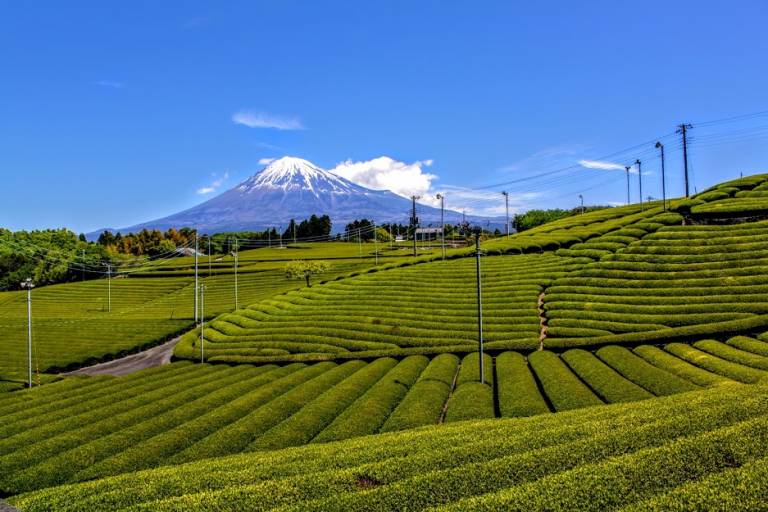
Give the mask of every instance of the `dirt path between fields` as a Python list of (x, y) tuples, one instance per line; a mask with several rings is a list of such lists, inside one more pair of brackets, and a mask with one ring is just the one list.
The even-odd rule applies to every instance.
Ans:
[(20, 512), (15, 508), (8, 504), (0, 498), (0, 512)]
[(448, 397), (443, 405), (440, 416), (438, 420), (438, 424), (444, 423), (445, 419), (448, 409), (449, 403), (455, 390), (460, 369), (461, 369), (461, 363), (459, 363), (455, 374), (452, 382)]
[(538, 297), (538, 301), (537, 305), (540, 322), (540, 331), (539, 342), (540, 340), (539, 350), (544, 350), (544, 342), (547, 336), (547, 319), (545, 314), (544, 303), (545, 292), (543, 290)]
[(177, 337), (161, 345), (156, 346), (141, 352), (110, 361), (79, 369), (78, 370), (66, 373), (63, 375), (107, 375), (120, 376), (129, 374), (141, 370), (170, 363), (174, 347), (181, 337)]

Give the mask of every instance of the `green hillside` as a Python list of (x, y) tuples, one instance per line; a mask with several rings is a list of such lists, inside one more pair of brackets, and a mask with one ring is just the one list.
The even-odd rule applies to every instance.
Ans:
[[(78, 367), (155, 345), (194, 327), (194, 258), (177, 258), (167, 261), (150, 263), (147, 267), (132, 270), (120, 278), (95, 280), (42, 287), (33, 290), (33, 369), (36, 381), (48, 382), (53, 378), (50, 374), (62, 369)], [(297, 259), (330, 261), (330, 269), (321, 279), (330, 279), (374, 266), (376, 261), (373, 244), (359, 245), (350, 243), (318, 243), (279, 248), (243, 251), (238, 257), (238, 301), (242, 306), (285, 291), (299, 289), (304, 283), (286, 278), (284, 269), (287, 262)], [(0, 325), (5, 341), (0, 347), (0, 390), (21, 388), (27, 376), (27, 316), (25, 292), (0, 292)], [(232, 256), (225, 256), (218, 261), (202, 257), (199, 266), (201, 280), (206, 286), (206, 317), (234, 310), (235, 277)], [(410, 258), (410, 251), (382, 247), (379, 264)], [(112, 312), (108, 311), (108, 289), (110, 285)], [(423, 248), (420, 254), (428, 255), (436, 249)]]
[[(768, 174), (723, 183), (688, 199), (604, 209), (569, 217), (512, 236), (482, 239), (483, 328), (485, 355), (478, 354), (475, 248), (450, 248), (444, 261), (436, 247), (424, 247), (415, 259), (407, 250), (383, 246), (377, 262), (373, 244), (335, 243), (243, 251), (238, 271), (239, 307), (234, 309), (234, 269), (230, 258), (200, 262), (207, 290), (205, 332), (192, 325), (193, 263), (188, 257), (165, 262), (112, 281), (112, 312), (105, 311), (105, 280), (35, 288), (35, 358), (44, 386), (0, 394), (0, 493), (25, 510), (418, 510), (435, 507), (456, 510), (626, 510), (760, 509), (765, 491), (768, 381)], [(174, 363), (119, 377), (58, 377), (55, 371), (152, 345), (179, 334)], [(2, 345), (0, 373), (8, 389), (22, 386), (26, 357), (24, 294), (0, 293), (0, 323), (9, 342)], [(293, 259), (328, 260), (332, 268), (309, 286), (285, 277), (285, 264)]]
[[(768, 283), (768, 221), (752, 219), (761, 214), (758, 198), (742, 195), (766, 181), (765, 174), (705, 192), (690, 200), (673, 201), (669, 212), (658, 204), (601, 210), (551, 223), (513, 237), (487, 241), (482, 276), (484, 291), (484, 336), (488, 350), (535, 350), (541, 347), (559, 349), (616, 344), (636, 345), (645, 342), (693, 341), (705, 337), (726, 337), (743, 333), (757, 334), (768, 328), (768, 304), (763, 297)], [(207, 325), (205, 335), (211, 361), (250, 362), (306, 361), (471, 351), (477, 349), (476, 321), (475, 266), (470, 249), (452, 251), (450, 260), (403, 266), (388, 265), (322, 286), (290, 292), (222, 316)], [(729, 224), (704, 224), (696, 208), (724, 204), (732, 210), (739, 201), (745, 202), (738, 210), (749, 222), (734, 223), (730, 215), (721, 220)], [(176, 348), (178, 357), (199, 358), (199, 333), (189, 333)]]
[(0, 477), (0, 493), (11, 494), (165, 465), (245, 452), (269, 450), (465, 420), (499, 417), (524, 417), (601, 405), (630, 402), (721, 386), (755, 383), (768, 376), (768, 342), (741, 336), (724, 343), (712, 340), (658, 347), (644, 344), (632, 350), (618, 346), (606, 346), (593, 353), (576, 348), (561, 353), (539, 350), (526, 357), (516, 352), (504, 352), (495, 358), (485, 355), (485, 382), (480, 382), (477, 352), (462, 357), (446, 353), (430, 359), (422, 355), (338, 363), (271, 365), (201, 365), (183, 361), (118, 378), (78, 378), (7, 396), (0, 401), (0, 464), (5, 470)]
[(420, 510), (441, 505), (451, 510), (538, 510), (675, 509), (722, 510), (758, 510), (764, 506), (768, 457), (768, 389), (765, 385), (749, 386), (732, 384), (676, 396), (528, 418), (466, 422), (276, 451), (257, 452), (134, 473), (22, 495), (10, 500), (26, 511), (61, 510), (344, 510)]

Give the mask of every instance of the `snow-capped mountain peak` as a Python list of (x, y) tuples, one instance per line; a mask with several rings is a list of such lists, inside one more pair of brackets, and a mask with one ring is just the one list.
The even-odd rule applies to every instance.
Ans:
[[(372, 219), (380, 223), (391, 222), (408, 223), (412, 205), (410, 200), (385, 190), (374, 190), (363, 187), (323, 169), (306, 160), (293, 157), (284, 157), (272, 162), (260, 172), (231, 189), (203, 203), (173, 215), (119, 230), (121, 232), (136, 232), (144, 228), (166, 230), (170, 228), (194, 227), (206, 234), (279, 228), (284, 229), (292, 219), (298, 220), (307, 219), (312, 215), (328, 215), (332, 218), (334, 232), (341, 232), (347, 223), (363, 218)], [(441, 210), (419, 204), (417, 212), (423, 226), (441, 220)], [(445, 210), (445, 222), (456, 223), (462, 221), (462, 215), (456, 211)]]
[(253, 190), (266, 189), (279, 189), (286, 192), (290, 191), (305, 190), (317, 196), (324, 193), (335, 193), (340, 194), (352, 192), (355, 188), (353, 184), (301, 158), (286, 156), (272, 162), (261, 171), (241, 184), (237, 189), (246, 193)]

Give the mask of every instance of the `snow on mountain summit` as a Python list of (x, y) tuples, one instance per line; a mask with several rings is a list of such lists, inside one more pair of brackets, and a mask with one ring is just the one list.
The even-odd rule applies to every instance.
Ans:
[(239, 185), (237, 189), (245, 193), (255, 190), (264, 189), (280, 189), (286, 192), (290, 191), (303, 190), (309, 191), (316, 196), (327, 193), (346, 194), (356, 191), (356, 186), (352, 183), (329, 172), (304, 159), (286, 156), (272, 162), (260, 172)]
[[(306, 219), (313, 215), (328, 215), (332, 218), (334, 232), (341, 232), (347, 223), (364, 218), (373, 219), (380, 223), (390, 222), (407, 223), (411, 213), (412, 201), (387, 190), (373, 190), (356, 184), (321, 168), (306, 160), (294, 157), (284, 157), (270, 163), (260, 172), (221, 194), (193, 207), (169, 216), (119, 230), (121, 232), (136, 232), (142, 229), (155, 229), (166, 230), (170, 228), (195, 227), (203, 233), (218, 233), (283, 228), (293, 219), (298, 220)], [(443, 217), (440, 210), (426, 205), (418, 205), (418, 215), (424, 225), (441, 221)], [(463, 217), (458, 211), (445, 210), (445, 222), (452, 223), (461, 222)]]

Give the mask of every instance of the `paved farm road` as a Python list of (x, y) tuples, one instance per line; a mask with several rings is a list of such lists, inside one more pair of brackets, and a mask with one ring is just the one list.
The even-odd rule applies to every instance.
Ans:
[(156, 346), (141, 352), (110, 361), (79, 369), (75, 371), (69, 372), (63, 375), (108, 375), (119, 376), (128, 374), (151, 367), (162, 365), (170, 363), (174, 347), (180, 338), (177, 337), (161, 345)]

